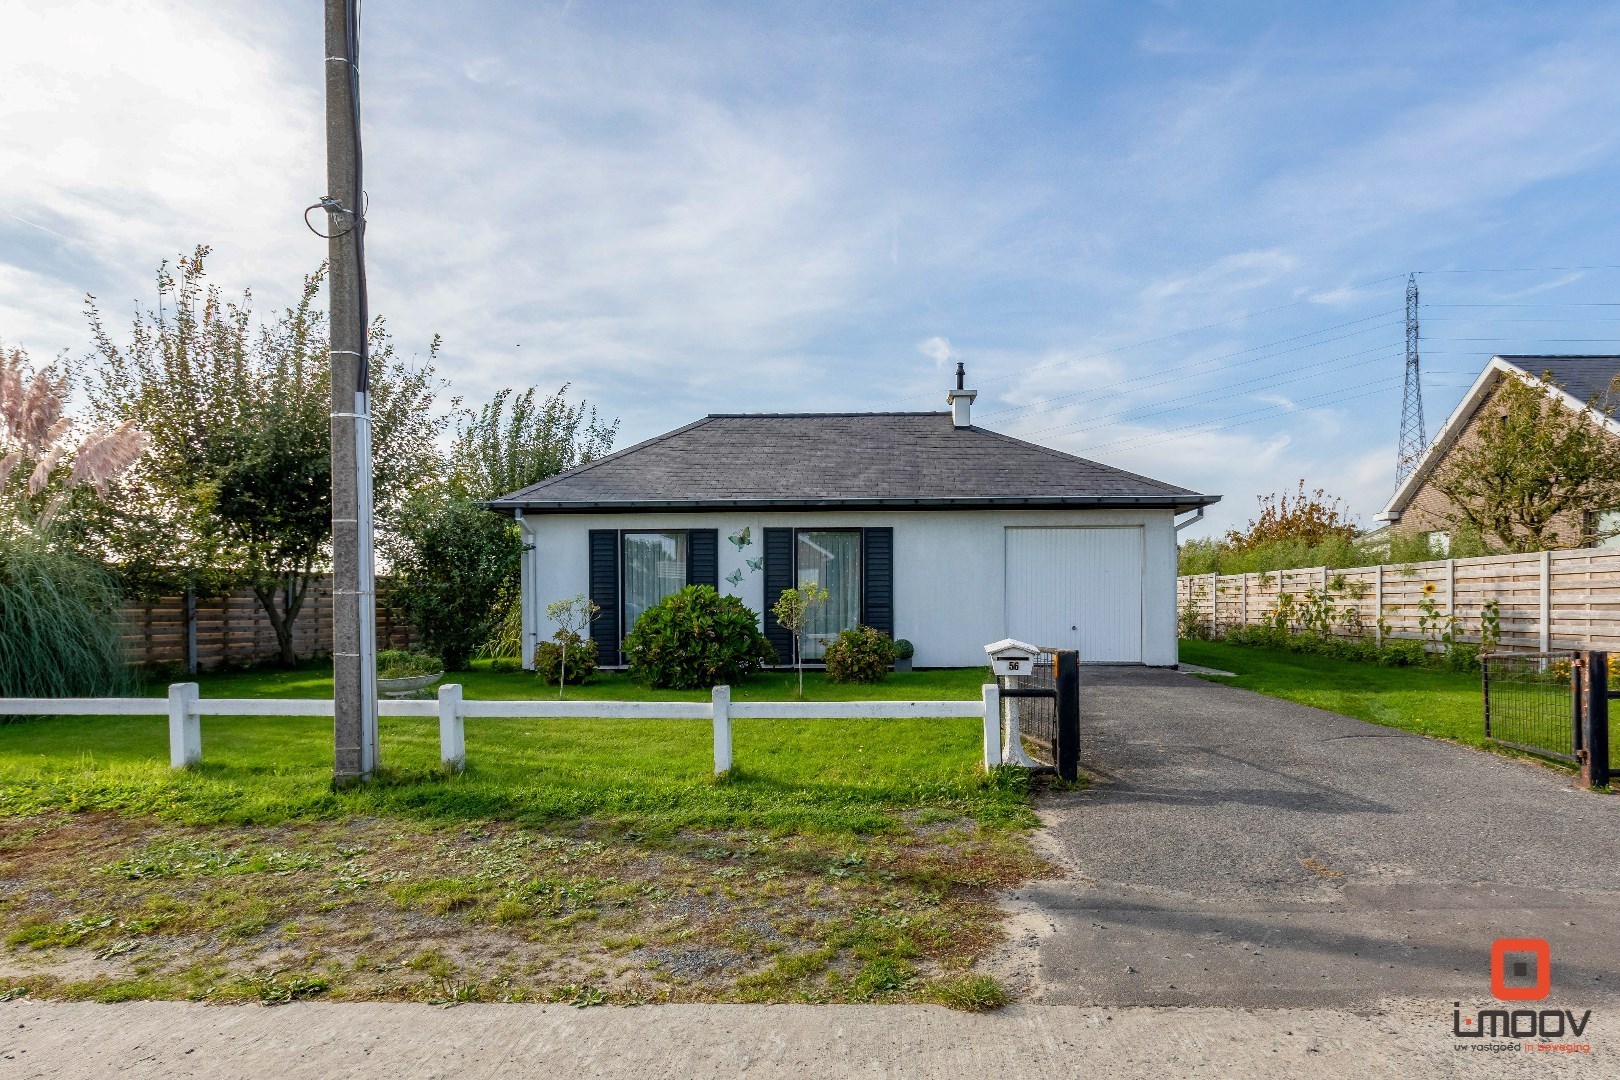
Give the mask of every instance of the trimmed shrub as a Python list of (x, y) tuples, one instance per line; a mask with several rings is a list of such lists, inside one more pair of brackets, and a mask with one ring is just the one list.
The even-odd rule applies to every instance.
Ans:
[(895, 643), (885, 634), (866, 625), (841, 631), (836, 639), (827, 645), (824, 652), (824, 661), (829, 680), (842, 683), (876, 683), (885, 678), (896, 656)]
[(578, 634), (558, 631), (551, 641), (542, 642), (536, 648), (533, 659), (536, 676), (549, 685), (557, 685), (566, 660), (566, 680), (568, 685), (582, 685), (595, 675), (597, 656), (594, 644)]
[(759, 616), (734, 596), (721, 596), (712, 586), (686, 586), (643, 613), (624, 641), (632, 676), (656, 688), (699, 689), (741, 681), (776, 660), (774, 651), (759, 628)]
[(914, 647), (913, 643), (906, 639), (895, 639), (894, 644), (894, 655), (897, 660), (907, 660), (914, 658)]

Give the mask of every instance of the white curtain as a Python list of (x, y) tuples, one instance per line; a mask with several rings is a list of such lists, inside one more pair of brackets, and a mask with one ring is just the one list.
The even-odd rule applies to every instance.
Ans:
[(861, 613), (861, 533), (852, 530), (840, 531), (829, 530), (798, 532), (797, 549), (798, 586), (813, 586), (828, 591), (828, 602), (815, 612), (803, 637), (803, 655), (806, 660), (821, 659), (826, 644), (835, 638), (839, 631), (859, 625)]
[(687, 534), (683, 532), (642, 532), (624, 534), (624, 580), (623, 584), (625, 627), (626, 631), (633, 628), (642, 613), (687, 584)]

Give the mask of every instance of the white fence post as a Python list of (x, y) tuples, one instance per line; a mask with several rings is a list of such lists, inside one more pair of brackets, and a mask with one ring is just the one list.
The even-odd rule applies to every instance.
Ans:
[(730, 707), (731, 703), (731, 690), (729, 685), (715, 686), (711, 692), (713, 733), (714, 773), (719, 776), (729, 772), (732, 766), (732, 745)]
[(984, 763), (987, 770), (1002, 765), (1001, 728), (1001, 710), (999, 685), (993, 683), (983, 685), (983, 698), (985, 711), (983, 731), (983, 743)]
[(170, 685), (168, 700), (169, 732), (171, 767), (178, 770), (201, 762), (200, 717), (194, 707), (200, 696), (199, 686), (195, 683), (179, 683)]
[(465, 764), (465, 748), (464, 717), (462, 711), (463, 689), (462, 684), (442, 684), (438, 690), (439, 718), (442, 766), (451, 771), (461, 771)]

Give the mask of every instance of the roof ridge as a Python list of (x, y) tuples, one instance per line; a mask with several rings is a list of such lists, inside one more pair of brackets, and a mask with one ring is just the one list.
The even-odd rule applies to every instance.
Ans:
[(787, 412), (721, 413), (709, 413), (707, 419), (767, 418), (819, 418), (842, 417), (896, 416), (910, 416), (917, 417), (950, 415), (949, 410), (927, 411), (895, 411), (875, 410), (873, 411)]

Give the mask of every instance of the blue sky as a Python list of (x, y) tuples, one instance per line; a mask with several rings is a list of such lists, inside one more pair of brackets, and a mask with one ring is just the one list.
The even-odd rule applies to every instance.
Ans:
[[(1430, 431), (1491, 352), (1620, 352), (1620, 307), (1585, 306), (1620, 300), (1620, 269), (1476, 271), (1620, 264), (1613, 180), (1620, 157), (1620, 6), (1609, 4), (801, 4), (369, 3), (364, 10), (364, 73), (371, 299), (408, 351), (444, 334), (443, 374), (471, 402), (504, 385), (572, 386), (621, 420), (626, 443), (712, 412), (942, 407), (952, 361), (967, 362), (982, 424), (1226, 497), (1210, 527), (1242, 523), (1258, 495), (1304, 480), (1339, 494), (1368, 522), (1391, 488), (1401, 365), (1404, 273), (1421, 269)], [(299, 216), (323, 189), (319, 4), (222, 5), (132, 1), (15, 6), (0, 51), (0, 338), (43, 356), (86, 348), (81, 298), (92, 291), (116, 312), (150, 296), (154, 265), (202, 241), (215, 244), (215, 277), (280, 304), (324, 253)]]

